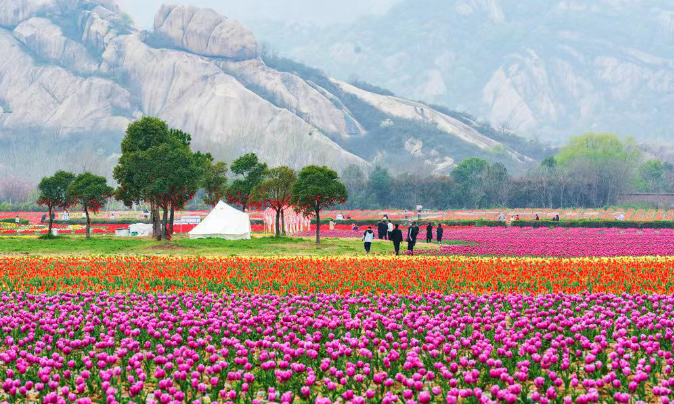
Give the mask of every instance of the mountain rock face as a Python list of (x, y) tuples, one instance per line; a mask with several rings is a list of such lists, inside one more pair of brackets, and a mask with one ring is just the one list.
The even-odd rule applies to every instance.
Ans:
[(254, 59), (258, 56), (256, 40), (252, 33), (239, 22), (228, 19), (209, 9), (200, 9), (189, 6), (163, 5), (155, 17), (154, 28), (156, 33), (166, 39), (170, 45), (204, 56), (219, 57), (240, 60)]
[(671, 3), (642, 0), (543, 0), (532, 2), (513, 0), (404, 0), (385, 15), (364, 18), (354, 23), (330, 27), (318, 27), (288, 23), (251, 23), (259, 38), (269, 43), (281, 53), (296, 60), (327, 69), (337, 77), (346, 78), (355, 75), (368, 82), (390, 89), (403, 96), (443, 105), (489, 119), (493, 126), (506, 128), (556, 142), (587, 131), (607, 131), (634, 136), (641, 140), (671, 140), (674, 116), (671, 112), (674, 108), (674, 7)]
[[(194, 148), (212, 153), (217, 159), (230, 160), (247, 152), (255, 152), (271, 165), (288, 165), (297, 169), (308, 164), (328, 165), (339, 170), (353, 163), (364, 168), (381, 163), (395, 169), (401, 168), (395, 161), (406, 162), (402, 168), (419, 167), (428, 172), (448, 172), (459, 159), (479, 153), (516, 169), (523, 169), (532, 159), (481, 133), (478, 125), (401, 98), (373, 93), (324, 76), (304, 67), (270, 66), (262, 59), (256, 38), (246, 27), (211, 10), (187, 6), (163, 5), (157, 13), (153, 33), (139, 30), (111, 0), (0, 0), (0, 141), (0, 148), (10, 149), (0, 167), (0, 174), (23, 175), (26, 166), (35, 163), (25, 156), (44, 146), (49, 154), (57, 142), (65, 165), (72, 169), (90, 168), (92, 160), (108, 164), (102, 171), (110, 169), (127, 125), (143, 115), (156, 116), (192, 134)], [(31, 143), (29, 151), (18, 153), (19, 148)]]

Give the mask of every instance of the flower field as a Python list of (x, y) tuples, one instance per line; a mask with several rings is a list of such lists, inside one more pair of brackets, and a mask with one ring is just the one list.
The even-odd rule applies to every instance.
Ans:
[(275, 258), (175, 258), (141, 257), (77, 258), (55, 257), (51, 258), (0, 258), (0, 289), (7, 292), (25, 292), (38, 294), (64, 292), (73, 293), (86, 291), (116, 293), (193, 292), (209, 293), (296, 294), (334, 294), (371, 293), (378, 294), (469, 293), (478, 294), (501, 293), (565, 293), (576, 294), (585, 292), (616, 293), (666, 294), (674, 292), (674, 257), (575, 258), (571, 259), (547, 258), (470, 257), (364, 258)]
[[(542, 219), (549, 219), (558, 214), (561, 220), (612, 220), (622, 213), (625, 221), (636, 221), (643, 222), (667, 220), (674, 220), (674, 210), (670, 209), (645, 208), (637, 209), (625, 209), (617, 207), (612, 207), (605, 209), (590, 209), (578, 208), (556, 209), (539, 208), (493, 209), (424, 211), (423, 215), (424, 219), (441, 220), (495, 220), (502, 213), (508, 216), (519, 215), (522, 220), (532, 220), (537, 213)], [(397, 220), (416, 217), (418, 212), (409, 210), (335, 210), (323, 213), (323, 217), (334, 218), (341, 214), (345, 218), (349, 217), (354, 220), (375, 219), (381, 219), (385, 213), (393, 220)]]
[(669, 402), (674, 384), (672, 349), (674, 338), (673, 258), (481, 258), (477, 257), (361, 258), (240, 258), (76, 257), (70, 258), (0, 258), (2, 301), (0, 305), (0, 357), (5, 375), (0, 399), (13, 403), (302, 403), (520, 403)]
[[(470, 243), (466, 245), (453, 245), (443, 246), (439, 249), (430, 249), (417, 251), (414, 253), (430, 255), (513, 256), (574, 257), (598, 256), (603, 257), (628, 256), (674, 256), (674, 229), (616, 229), (546, 228), (480, 228), (447, 228), (444, 233), (444, 239), (458, 240)], [(423, 228), (421, 233), (425, 234)]]

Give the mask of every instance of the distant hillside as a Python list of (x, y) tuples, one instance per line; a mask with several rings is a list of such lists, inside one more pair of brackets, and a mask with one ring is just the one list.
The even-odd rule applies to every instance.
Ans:
[(260, 38), (288, 57), (322, 68), (335, 77), (345, 79), (354, 75), (375, 85), (387, 88), (399, 95), (469, 112), (487, 120), (495, 127), (508, 129), (534, 137), (561, 143), (568, 137), (588, 131), (609, 132), (634, 136), (640, 140), (671, 140), (674, 136), (674, 33), (674, 9), (671, 2), (656, 2), (645, 0), (546, 0), (530, 1), (508, 0), (404, 0), (384, 15), (363, 18), (355, 23), (323, 27), (290, 23), (251, 23)]
[(112, 0), (5, 0), (0, 8), (0, 139), (0, 175), (10, 175), (34, 181), (58, 167), (77, 171), (85, 168), (106, 174), (115, 163), (119, 142), (128, 123), (144, 115), (156, 116), (192, 134), (194, 146), (226, 161), (253, 150), (271, 165), (287, 165), (296, 168), (309, 164), (325, 164), (340, 170), (352, 163), (367, 168), (379, 163), (396, 171), (446, 173), (463, 158), (475, 156), (502, 162), (513, 171), (522, 171), (546, 152), (535, 143), (519, 138), (509, 131), (497, 131), (462, 114), (397, 97), (388, 92), (362, 82), (349, 83), (328, 77), (322, 72), (260, 50), (256, 37), (246, 27), (211, 10), (187, 6), (163, 5), (157, 13), (153, 32), (141, 31)]

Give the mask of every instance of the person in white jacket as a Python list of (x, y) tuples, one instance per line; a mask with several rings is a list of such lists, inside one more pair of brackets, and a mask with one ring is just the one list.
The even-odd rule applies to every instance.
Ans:
[(364, 243), (364, 247), (367, 255), (370, 253), (372, 243), (374, 239), (374, 233), (371, 226), (368, 226), (368, 228), (363, 235), (362, 239)]
[(387, 233), (388, 238), (386, 239), (391, 240), (391, 235), (394, 229), (394, 226), (392, 222), (390, 221), (388, 221), (387, 227), (388, 231), (388, 235)]

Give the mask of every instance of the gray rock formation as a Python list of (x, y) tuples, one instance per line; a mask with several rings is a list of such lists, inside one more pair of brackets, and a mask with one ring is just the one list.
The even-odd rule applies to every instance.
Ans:
[(200, 55), (240, 60), (252, 59), (258, 56), (256, 40), (252, 33), (239, 22), (228, 19), (209, 9), (202, 9), (191, 6), (169, 5), (164, 4), (155, 16), (154, 27), (155, 33), (174, 47), (181, 48)]
[(69, 68), (78, 73), (85, 74), (93, 74), (98, 68), (98, 62), (89, 53), (84, 45), (64, 36), (60, 27), (49, 20), (45, 18), (34, 17), (20, 23), (13, 31), (15, 38), (21, 42), (39, 57), (48, 61), (48, 62)]
[[(368, 167), (384, 152), (416, 164), (430, 172), (447, 173), (462, 157), (453, 145), (490, 156), (493, 150), (503, 150), (496, 159), (516, 168), (526, 167), (530, 159), (487, 137), (468, 124), (424, 105), (393, 97), (385, 97), (318, 75), (307, 77), (293, 71), (280, 71), (269, 66), (260, 58), (256, 38), (245, 27), (210, 10), (164, 4), (156, 15), (154, 33), (145, 32), (134, 26), (111, 0), (0, 0), (0, 49), (3, 56), (0, 60), (0, 136), (7, 134), (17, 145), (26, 133), (73, 144), (76, 152), (83, 142), (91, 146), (81, 154), (94, 152), (99, 163), (116, 154), (127, 124), (144, 115), (156, 116), (192, 134), (194, 148), (213, 153), (218, 159), (231, 160), (246, 152), (256, 152), (270, 165), (288, 165), (297, 169), (308, 164), (328, 165), (338, 170), (352, 164)], [(439, 135), (432, 139), (398, 130), (396, 125), (430, 129)], [(20, 174), (20, 164), (4, 165), (4, 170), (13, 169)], [(376, 137), (386, 136), (388, 147)], [(47, 143), (38, 139), (36, 147)]]

